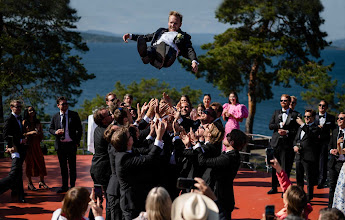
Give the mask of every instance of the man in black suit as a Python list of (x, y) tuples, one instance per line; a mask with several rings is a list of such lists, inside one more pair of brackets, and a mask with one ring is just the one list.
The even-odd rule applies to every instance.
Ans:
[[(17, 195), (20, 202), (25, 202), (23, 185), (22, 174), (22, 165), (25, 159), (26, 155), (27, 147), (25, 146), (27, 139), (23, 135), (22, 116), (21, 118), (22, 103), (18, 100), (13, 100), (10, 102), (11, 114), (5, 121), (3, 131), (4, 139), (10, 144), (12, 144), (17, 147), (17, 150), (20, 156), (19, 161), (20, 172), (19, 170), (20, 175), (16, 178), (14, 186), (12, 189), (12, 195)], [(11, 147), (13, 146), (8, 146)]]
[[(270, 144), (274, 151), (274, 155), (289, 177), (291, 171), (294, 159), (293, 143), (297, 130), (299, 126), (296, 121), (298, 114), (297, 112), (290, 109), (289, 106), (291, 101), (291, 97), (287, 94), (283, 94), (280, 99), (280, 102), (282, 109), (276, 110), (272, 116), (269, 125), (269, 129), (274, 131), (272, 137)], [(277, 193), (278, 180), (275, 174), (276, 173), (275, 169), (272, 169), (272, 189), (267, 193), (270, 194)]]
[[(342, 166), (345, 161), (344, 150), (344, 145), (345, 121), (345, 113), (341, 112), (338, 116), (337, 120), (338, 128), (334, 129), (329, 144), (329, 148), (328, 148), (330, 155), (330, 160), (328, 165), (329, 171), (329, 182), (330, 186), (329, 197), (329, 202), (328, 207), (331, 208), (333, 203), (333, 199), (336, 186), (339, 174)], [(341, 155), (340, 151), (344, 151)]]
[(15, 146), (14, 146), (10, 148), (6, 147), (6, 152), (10, 153), (11, 155), (12, 160), (11, 169), (8, 175), (9, 176), (3, 177), (5, 178), (0, 179), (0, 195), (6, 192), (8, 189), (13, 188), (15, 181), (21, 176), (22, 168), (22, 163), (20, 159), (20, 156)]
[(328, 104), (325, 100), (321, 100), (319, 103), (318, 109), (319, 111), (315, 118), (315, 123), (320, 129), (320, 141), (319, 164), (319, 172), (318, 187), (316, 188), (320, 189), (323, 188), (327, 178), (327, 171), (328, 157), (329, 153), (328, 150), (328, 146), (330, 139), (332, 131), (336, 128), (335, 121), (335, 116), (332, 115), (326, 112), (328, 108)]
[(215, 183), (215, 193), (222, 208), (226, 219), (231, 219), (231, 212), (233, 211), (235, 204), (234, 192), (233, 187), (233, 182), (239, 168), (240, 164), (240, 156), (239, 151), (246, 145), (247, 141), (247, 136), (241, 131), (237, 129), (233, 129), (227, 136), (227, 139), (223, 142), (226, 147), (226, 151), (222, 152), (219, 156), (211, 158), (207, 158), (200, 147), (195, 148), (198, 152), (198, 159), (200, 166), (205, 166), (213, 169), (212, 172), (214, 173)]
[(50, 125), (49, 132), (56, 137), (55, 142), (55, 149), (57, 152), (60, 165), (61, 174), (62, 178), (62, 187), (56, 193), (68, 192), (68, 173), (67, 162), (69, 166), (70, 184), (71, 188), (75, 186), (76, 177), (76, 157), (77, 147), (79, 146), (82, 133), (82, 128), (81, 121), (77, 112), (72, 111), (68, 109), (68, 103), (66, 98), (62, 96), (57, 99), (57, 106), (60, 110), (58, 113), (54, 115), (51, 121)]
[(304, 186), (304, 172), (306, 172), (307, 180), (308, 191), (307, 195), (309, 201), (313, 199), (313, 188), (317, 181), (318, 173), (316, 168), (317, 166), (318, 155), (320, 146), (319, 143), (319, 138), (320, 128), (314, 123), (316, 112), (310, 109), (311, 110), (305, 110), (305, 114), (304, 116), (305, 124), (299, 116), (296, 121), (300, 126), (298, 129), (294, 142), (294, 150), (296, 154), (296, 173), (297, 185), (303, 188)]
[[(182, 24), (182, 15), (175, 11), (171, 11), (169, 15), (168, 29), (166, 28), (162, 28), (158, 29), (155, 33), (145, 35), (127, 34), (123, 35), (123, 39), (126, 43), (128, 39), (131, 39), (137, 41), (138, 46), (138, 51), (144, 64), (150, 63), (155, 67), (159, 69), (163, 67), (167, 67), (171, 66), (174, 62), (177, 56), (181, 55), (191, 60), (192, 62), (192, 71), (197, 72), (198, 68), (198, 64), (196, 54), (192, 46), (191, 36), (185, 32), (183, 32), (180, 28)], [(147, 48), (146, 42), (151, 42), (151, 46)]]

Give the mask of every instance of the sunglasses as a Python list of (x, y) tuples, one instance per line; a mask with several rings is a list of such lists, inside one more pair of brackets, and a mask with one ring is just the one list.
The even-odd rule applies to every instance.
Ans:
[(22, 108), (22, 106), (12, 106), (17, 109)]
[(65, 106), (69, 105), (67, 104), (69, 103), (63, 103), (60, 105)]
[(344, 118), (342, 117), (338, 117), (337, 120), (344, 120)]
[(326, 107), (326, 105), (319, 104), (320, 107)]
[(288, 102), (288, 100), (280, 100), (280, 102)]
[(311, 118), (313, 116), (304, 116), (304, 118)]
[(113, 102), (117, 99), (115, 98), (114, 98), (110, 100), (109, 101)]

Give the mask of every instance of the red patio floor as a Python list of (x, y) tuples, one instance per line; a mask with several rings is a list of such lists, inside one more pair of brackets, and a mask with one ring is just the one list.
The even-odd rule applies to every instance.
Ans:
[[(0, 196), (0, 219), (38, 219), (42, 220), (51, 218), (53, 211), (61, 207), (61, 202), (64, 195), (56, 194), (56, 192), (61, 183), (61, 179), (59, 165), (57, 156), (51, 155), (45, 157), (48, 174), (45, 181), (51, 189), (47, 190), (40, 189), (35, 192), (27, 190), (27, 181), (24, 177), (24, 187), (27, 194), (27, 204), (17, 203), (17, 198), (11, 198), (9, 191)], [(241, 169), (238, 174), (235, 180), (234, 186), (236, 206), (233, 212), (233, 219), (261, 219), (263, 213), (266, 205), (275, 205), (277, 211), (283, 207), (283, 202), (280, 194), (268, 195), (266, 194), (270, 187), (270, 178), (268, 174), (263, 172), (257, 172), (246, 169)], [(93, 184), (89, 172), (92, 156), (88, 155), (77, 155), (77, 171), (78, 173), (76, 185), (90, 188)], [(312, 205), (314, 210), (309, 216), (312, 220), (318, 218), (319, 210), (327, 206), (328, 198), (328, 189), (315, 189), (315, 193)], [(8, 158), (2, 158), (0, 161), (1, 165), (0, 170), (0, 178), (6, 176), (9, 172), (11, 160)], [(38, 188), (38, 178), (33, 178), (34, 185)]]

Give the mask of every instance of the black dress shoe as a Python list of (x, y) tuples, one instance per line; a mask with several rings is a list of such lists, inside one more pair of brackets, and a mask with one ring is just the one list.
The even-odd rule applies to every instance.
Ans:
[(56, 192), (59, 193), (64, 193), (68, 191), (68, 188), (61, 188)]
[(18, 197), (19, 202), (22, 203), (26, 203), (25, 197)]
[(137, 40), (137, 48), (138, 52), (141, 57), (146, 57), (147, 55), (147, 45), (145, 39), (143, 37), (139, 37)]
[(270, 188), (272, 189), (268, 191), (267, 194), (273, 194), (277, 193), (277, 189), (275, 188)]
[(321, 189), (325, 188), (324, 183), (321, 183), (317, 185), (317, 189)]

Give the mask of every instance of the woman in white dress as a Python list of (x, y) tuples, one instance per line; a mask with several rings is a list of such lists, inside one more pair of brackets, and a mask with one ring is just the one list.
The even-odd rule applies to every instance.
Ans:
[(337, 183), (334, 195), (333, 204), (332, 208), (336, 208), (343, 212), (345, 215), (345, 164), (344, 162), (338, 177)]

